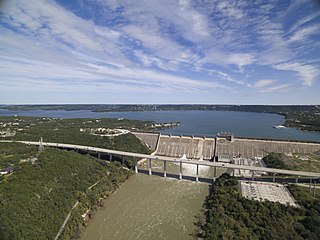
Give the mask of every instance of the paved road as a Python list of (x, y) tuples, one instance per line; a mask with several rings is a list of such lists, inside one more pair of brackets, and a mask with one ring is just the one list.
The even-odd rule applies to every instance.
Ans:
[[(144, 154), (129, 152), (108, 149), (79, 145), (59, 143), (55, 143), (43, 142), (43, 146), (51, 147), (55, 147), (78, 150), (90, 151), (99, 153), (103, 153), (115, 155), (120, 156), (127, 156), (144, 159), (145, 158), (153, 160), (157, 160), (173, 162), (180, 162), (188, 164), (202, 165), (204, 166), (226, 168), (233, 169), (237, 169), (250, 170), (256, 172), (263, 172), (281, 174), (291, 175), (303, 177), (309, 177), (320, 178), (320, 173), (316, 172), (296, 171), (280, 169), (261, 167), (249, 166), (232, 164), (216, 162), (202, 161), (196, 160), (190, 159), (192, 160), (186, 160), (177, 158), (162, 156)], [(0, 142), (18, 142), (30, 145), (40, 145), (40, 142), (24, 141), (13, 141), (3, 140)]]

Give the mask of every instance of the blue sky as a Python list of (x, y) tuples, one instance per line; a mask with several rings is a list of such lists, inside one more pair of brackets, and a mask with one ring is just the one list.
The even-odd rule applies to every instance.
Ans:
[(270, 0), (244, 1), (226, 0), (222, 1), (206, 0), (202, 1), (192, 0), (141, 0), (137, 1), (107, 0), (60, 0), (56, 1), (34, 0), (9, 0), (0, 2), (0, 102), (5, 104), (24, 103), (184, 103), (233, 104), (320, 104), (320, 4), (315, 0)]

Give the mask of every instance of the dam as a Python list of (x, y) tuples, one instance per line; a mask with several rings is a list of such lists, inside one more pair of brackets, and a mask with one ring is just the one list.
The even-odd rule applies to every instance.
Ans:
[(156, 155), (182, 158), (184, 156), (189, 159), (213, 160), (216, 156), (218, 160), (222, 159), (235, 157), (252, 158), (258, 157), (261, 158), (272, 152), (287, 154), (295, 153), (300, 154), (312, 153), (320, 151), (320, 143), (312, 142), (304, 142), (267, 139), (261, 139), (239, 138), (227, 136), (218, 136), (214, 138), (187, 136), (179, 136), (165, 135), (158, 133), (151, 133), (133, 132), (133, 134), (143, 141), (154, 153)]

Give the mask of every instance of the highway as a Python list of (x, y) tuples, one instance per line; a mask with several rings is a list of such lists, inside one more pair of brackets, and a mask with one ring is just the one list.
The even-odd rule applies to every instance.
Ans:
[[(127, 156), (144, 159), (147, 159), (164, 161), (181, 163), (199, 165), (213, 167), (225, 168), (230, 169), (238, 169), (249, 170), (255, 172), (263, 172), (279, 174), (292, 175), (299, 177), (307, 177), (320, 178), (320, 173), (316, 172), (297, 171), (280, 169), (261, 167), (241, 165), (232, 164), (216, 162), (202, 161), (190, 159), (190, 160), (183, 159), (163, 156), (152, 155), (137, 153), (114, 150), (94, 147), (90, 146), (76, 145), (72, 144), (56, 143), (43, 142), (43, 147), (55, 147), (68, 149), (75, 150), (81, 150), (99, 153), (103, 153), (108, 154), (119, 156)], [(25, 141), (17, 141), (1, 140), (0, 142), (17, 142), (26, 144), (31, 145), (35, 145), (39, 146), (41, 142)]]

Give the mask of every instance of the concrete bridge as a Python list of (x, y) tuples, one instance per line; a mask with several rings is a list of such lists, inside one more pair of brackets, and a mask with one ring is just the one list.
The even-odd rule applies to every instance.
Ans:
[[(303, 177), (312, 179), (315, 178), (320, 178), (320, 173), (315, 172), (297, 171), (280, 169), (261, 167), (241, 165), (232, 164), (216, 162), (205, 161), (201, 161), (194, 159), (189, 159), (191, 160), (164, 156), (160, 156), (137, 153), (114, 150), (95, 147), (71, 144), (58, 143), (25, 141), (12, 141), (4, 140), (0, 142), (17, 142), (32, 145), (48, 147), (65, 148), (65, 149), (86, 151), (101, 154), (101, 153), (109, 155), (109, 160), (112, 161), (112, 156), (126, 157), (132, 157), (140, 159), (148, 159), (148, 165), (149, 175), (153, 174), (152, 173), (152, 161), (156, 160), (163, 162), (164, 177), (168, 176), (167, 175), (167, 162), (172, 162), (176, 163), (180, 166), (179, 175), (179, 179), (182, 179), (183, 176), (182, 167), (183, 164), (189, 164), (196, 165), (196, 182), (199, 178), (199, 166), (205, 166), (214, 168), (214, 178), (216, 178), (216, 168), (232, 169), (233, 170), (237, 169), (248, 170), (252, 172), (253, 179), (255, 172), (265, 172), (273, 174), (273, 182), (275, 179), (275, 174), (281, 174), (295, 176), (298, 182), (298, 178)], [(138, 161), (136, 161), (135, 166), (135, 172), (138, 173)]]

